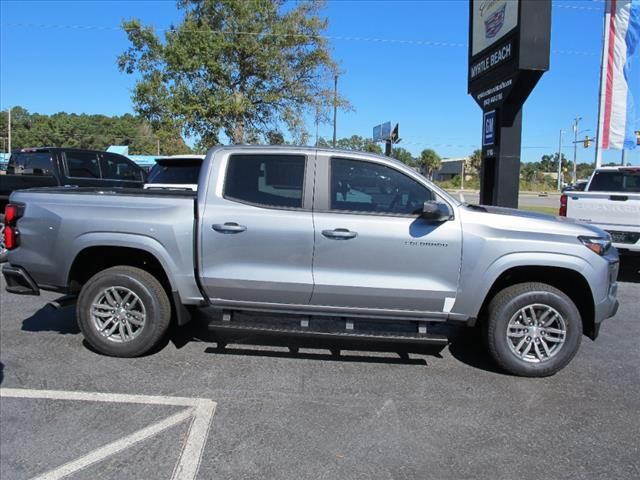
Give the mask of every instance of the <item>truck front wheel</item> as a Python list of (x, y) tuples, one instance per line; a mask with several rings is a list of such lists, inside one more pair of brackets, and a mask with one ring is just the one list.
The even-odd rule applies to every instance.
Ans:
[(86, 340), (94, 349), (103, 354), (120, 357), (132, 357), (143, 355), (156, 346), (168, 329), (171, 315), (171, 307), (167, 294), (158, 280), (146, 271), (131, 266), (117, 266), (98, 272), (82, 287), (78, 300), (77, 313), (79, 326)]
[(582, 324), (579, 312), (572, 300), (561, 291), (547, 284), (530, 282), (510, 286), (498, 293), (491, 301), (488, 308), (487, 337), (489, 350), (496, 363), (506, 371), (516, 375), (531, 377), (539, 377), (553, 375), (567, 365), (576, 354), (580, 345), (582, 333)]

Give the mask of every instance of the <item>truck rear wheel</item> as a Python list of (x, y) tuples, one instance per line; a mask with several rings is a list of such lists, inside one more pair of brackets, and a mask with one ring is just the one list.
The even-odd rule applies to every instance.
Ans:
[(120, 357), (133, 357), (145, 354), (155, 347), (167, 331), (171, 315), (171, 307), (167, 294), (158, 280), (146, 271), (131, 266), (117, 266), (98, 272), (84, 285), (79, 295), (77, 308), (78, 322), (86, 340), (94, 349), (103, 354)]
[(516, 375), (531, 377), (539, 377), (553, 375), (567, 365), (576, 354), (580, 345), (582, 334), (582, 322), (578, 309), (569, 297), (559, 290), (547, 284), (530, 282), (514, 285), (504, 289), (493, 298), (488, 308), (487, 337), (489, 350), (496, 363), (506, 371)]

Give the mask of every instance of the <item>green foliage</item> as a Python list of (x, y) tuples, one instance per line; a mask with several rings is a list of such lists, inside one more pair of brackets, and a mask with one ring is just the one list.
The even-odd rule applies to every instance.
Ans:
[[(459, 189), (462, 187), (460, 175), (456, 175), (450, 180), (446, 181), (442, 181), (436, 182), (441, 188), (448, 189)], [(465, 190), (479, 190), (480, 184), (479, 177), (475, 176), (471, 176), (470, 178), (465, 175), (466, 179), (465, 178), (464, 186)]]
[(337, 140), (336, 145), (337, 148), (359, 151), (381, 154), (382, 150), (380, 146), (371, 139), (365, 138), (358, 135), (353, 135), (348, 138), (344, 138)]
[[(540, 169), (546, 172), (557, 172), (558, 168), (558, 152), (550, 155), (548, 154), (542, 156), (540, 162), (538, 162)], [(564, 154), (562, 154), (562, 168), (569, 168), (569, 162), (566, 158)]]
[(391, 155), (394, 158), (409, 166), (416, 166), (416, 160), (409, 151), (401, 147), (392, 148)]
[(424, 149), (421, 153), (418, 162), (423, 172), (427, 174), (428, 178), (432, 178), (433, 172), (439, 169), (441, 165), (441, 159), (439, 155), (432, 149)]
[(592, 174), (595, 168), (594, 163), (579, 163), (576, 165), (577, 179), (579, 180), (581, 179), (585, 180), (589, 178)]
[(466, 168), (470, 173), (474, 173), (479, 174), (481, 165), (481, 149), (476, 149), (469, 157), (467, 163)]
[[(358, 135), (352, 135), (351, 137), (338, 139), (336, 141), (336, 148), (347, 150), (359, 151), (380, 154), (382, 154), (382, 149), (379, 144), (375, 143), (372, 139), (362, 137)], [(317, 147), (331, 148), (333, 143), (319, 136)]]
[[(308, 138), (304, 124), (304, 113), (310, 113), (322, 121), (334, 104), (332, 83), (337, 67), (331, 57), (327, 39), (322, 34), (329, 22), (318, 15), (323, 3), (315, 1), (301, 1), (283, 8), (285, 0), (178, 0), (178, 7), (185, 12), (181, 23), (167, 33), (162, 41), (150, 27), (144, 26), (136, 18), (122, 23), (131, 45), (117, 60), (120, 70), (129, 74), (137, 73), (140, 77), (134, 89), (133, 100), (137, 112), (153, 124), (173, 119), (189, 134), (200, 138), (200, 146), (218, 144), (221, 131), (234, 143), (258, 140), (282, 125), (286, 126), (295, 143), (305, 143)], [(345, 107), (348, 103), (339, 97), (336, 106)]]
[[(155, 129), (147, 122), (131, 114), (111, 117), (102, 115), (72, 114), (62, 112), (51, 115), (31, 114), (20, 106), (12, 108), (12, 149), (42, 146), (59, 146), (103, 150), (112, 145), (128, 145), (131, 154), (157, 154), (157, 141), (160, 141), (161, 154), (168, 155), (191, 152), (179, 134), (178, 130), (167, 124), (161, 124)], [(7, 137), (7, 112), (3, 110), (0, 114), (0, 136)]]

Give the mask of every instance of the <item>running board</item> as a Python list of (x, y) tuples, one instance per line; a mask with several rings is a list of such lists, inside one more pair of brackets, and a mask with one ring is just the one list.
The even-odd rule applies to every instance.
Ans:
[(232, 312), (224, 311), (222, 319), (209, 320), (208, 327), (209, 331), (239, 334), (283, 335), (291, 337), (298, 337), (364, 341), (369, 342), (381, 342), (389, 344), (434, 345), (446, 346), (449, 342), (446, 336), (427, 333), (428, 328), (426, 322), (403, 322), (405, 328), (381, 328), (380, 322), (368, 322), (351, 319), (344, 319), (332, 321), (325, 319), (310, 319), (306, 317), (296, 320), (279, 320), (275, 321), (234, 319)]
[(48, 305), (57, 310), (68, 306), (73, 304), (77, 302), (78, 295), (67, 295), (57, 299), (53, 301), (48, 302), (47, 306)]

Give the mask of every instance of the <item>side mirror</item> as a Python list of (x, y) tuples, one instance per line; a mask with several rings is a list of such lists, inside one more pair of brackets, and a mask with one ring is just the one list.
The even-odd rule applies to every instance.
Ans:
[(441, 203), (433, 201), (428, 201), (424, 203), (421, 215), (423, 219), (434, 222), (441, 222), (449, 220), (452, 214), (449, 206), (445, 203)]

